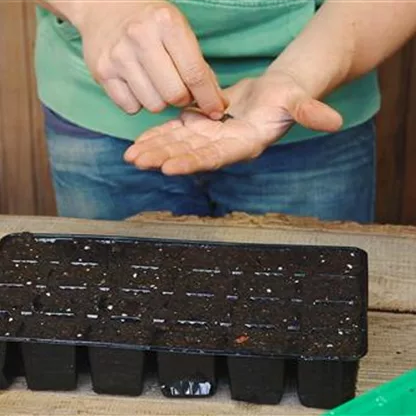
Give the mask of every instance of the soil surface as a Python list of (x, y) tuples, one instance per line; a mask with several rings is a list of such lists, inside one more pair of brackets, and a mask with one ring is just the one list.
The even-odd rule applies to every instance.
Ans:
[(277, 246), (210, 244), (80, 237), (46, 237), (23, 233), (4, 238), (0, 245), (0, 340), (44, 339), (69, 342), (75, 344), (133, 346), (138, 348), (233, 355), (237, 352), (244, 355), (357, 359), (366, 352), (367, 260), (365, 253), (357, 249), (303, 246)]

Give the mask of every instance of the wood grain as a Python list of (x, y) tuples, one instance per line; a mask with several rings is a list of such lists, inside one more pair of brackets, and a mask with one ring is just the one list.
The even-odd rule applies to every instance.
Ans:
[(408, 117), (406, 117), (406, 143), (403, 163), (404, 167), (403, 194), (403, 201), (401, 209), (401, 222), (409, 224), (416, 224), (416, 65), (413, 63), (416, 62), (416, 39), (412, 44), (410, 50), (413, 64), (410, 68), (410, 79), (408, 85), (407, 85), (409, 92), (407, 100), (407, 111)]
[[(34, 2), (20, 0), (0, 1), (0, 180), (0, 213), (8, 214), (45, 215), (54, 215), (56, 211), (44, 141), (43, 122), (39, 101), (36, 96), (36, 86), (33, 67), (33, 49), (35, 25), (33, 9)], [(415, 141), (416, 99), (415, 41), (410, 43), (380, 68), (380, 82), (383, 99), (383, 106), (377, 118), (378, 144), (378, 152), (377, 221), (384, 223), (399, 223), (416, 224), (416, 179), (413, 160)]]
[(26, 214), (55, 213), (54, 208), (45, 149), (42, 121), (36, 96), (35, 80), (33, 72), (33, 54), (34, 32), (33, 3), (20, 0), (10, 2), (0, 2), (0, 51), (1, 55), (0, 64), (0, 213)]
[(29, 101), (27, 77), (28, 67), (26, 59), (26, 52), (27, 40), (25, 36), (24, 6), (22, 1), (0, 3), (0, 10), (2, 34), (0, 38), (0, 50), (2, 54), (0, 61), (0, 124), (1, 164), (2, 170), (1, 181), (2, 197), (1, 202), (7, 212), (24, 213), (34, 212), (35, 208), (34, 202), (35, 196), (32, 178), (34, 165), (30, 150), (31, 146), (30, 142), (31, 138), (29, 110)]
[[(118, 396), (105, 396), (97, 395), (92, 392), (89, 379), (83, 378), (76, 392), (61, 393), (28, 391), (23, 380), (19, 380), (11, 389), (0, 394), (0, 415), (9, 416), (61, 416), (65, 415), (102, 416), (190, 415), (219, 416), (231, 415), (252, 416), (258, 415), (281, 416), (301, 415), (310, 416), (322, 414), (320, 410), (306, 408), (300, 405), (293, 389), (288, 389), (281, 404), (277, 406), (255, 406), (231, 401), (228, 388), (225, 383), (221, 384), (219, 391), (212, 399), (190, 400), (170, 400), (162, 397), (154, 380), (148, 382), (143, 395), (136, 398), (125, 398)], [(416, 366), (416, 315), (381, 313), (369, 313), (369, 353), (361, 362), (358, 383), (358, 394), (361, 394), (400, 375)]]
[(272, 222), (254, 225), (233, 225), (232, 221), (214, 224), (215, 220), (198, 221), (194, 223), (171, 220), (165, 220), (158, 222), (154, 219), (145, 219), (135, 222), (97, 221), (60, 218), (26, 217), (0, 216), (0, 237), (8, 233), (23, 231), (50, 233), (70, 233), (112, 235), (158, 238), (169, 238), (202, 241), (221, 241), (247, 243), (301, 244), (341, 246), (355, 246), (366, 250), (369, 256), (369, 299), (371, 309), (390, 311), (409, 311), (416, 312), (416, 234), (414, 227), (405, 234), (400, 227), (396, 232), (394, 227), (361, 226), (356, 230), (352, 228), (344, 228), (342, 224), (332, 224), (332, 228), (322, 229), (280, 225)]
[(56, 215), (56, 206), (49, 166), (43, 121), (44, 121), (40, 103), (37, 94), (36, 81), (34, 69), (34, 52), (35, 44), (36, 26), (34, 2), (25, 2), (24, 15), (27, 44), (29, 44), (26, 49), (27, 53), (29, 90), (30, 95), (31, 139), (33, 143), (32, 150), (32, 155), (34, 162), (34, 174), (33, 178), (35, 191), (35, 202), (36, 210), (35, 214), (44, 215)]
[(380, 86), (382, 91), (382, 106), (377, 118), (377, 207), (376, 214), (378, 222), (396, 224), (401, 222), (401, 208), (404, 203), (402, 195), (404, 176), (403, 160), (405, 155), (406, 137), (406, 120), (408, 116), (408, 85), (410, 81), (411, 49), (409, 44), (384, 64), (379, 71)]
[[(43, 122), (39, 101), (36, 96), (36, 86), (33, 67), (33, 49), (35, 26), (33, 9), (35, 4), (29, 1), (18, 0), (0, 2), (0, 100), (0, 213), (9, 214), (28, 214), (55, 215), (56, 211), (44, 141)], [(414, 42), (404, 48), (380, 68), (380, 81), (383, 98), (383, 106), (377, 118), (378, 144), (378, 152), (377, 221), (384, 223), (399, 223), (416, 224), (416, 182), (412, 160), (414, 142), (414, 124), (416, 119), (415, 88), (410, 86), (416, 84)]]

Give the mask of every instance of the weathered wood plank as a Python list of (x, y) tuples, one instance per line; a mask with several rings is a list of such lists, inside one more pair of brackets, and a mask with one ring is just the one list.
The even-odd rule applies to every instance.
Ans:
[(55, 214), (54, 202), (47, 161), (40, 105), (36, 95), (36, 85), (33, 66), (34, 22), (33, 3), (21, 0), (0, 2), (0, 158), (0, 212), (12, 214), (47, 214), (51, 215)]
[[(409, 91), (407, 103), (406, 134), (406, 140), (403, 164), (404, 175), (403, 186), (402, 204), (401, 223), (410, 224), (416, 224), (416, 165), (415, 161), (416, 149), (416, 117), (414, 116), (416, 113), (416, 65), (413, 63), (410, 67), (410, 75), (407, 87)], [(411, 44), (412, 63), (416, 60), (416, 39)]]
[(31, 1), (24, 3), (24, 9), (26, 45), (26, 57), (28, 65), (27, 75), (29, 88), (28, 89), (28, 96), (30, 108), (30, 113), (31, 143), (32, 147), (31, 152), (33, 159), (34, 168), (33, 177), (33, 184), (35, 191), (34, 195), (35, 199), (35, 212), (32, 214), (45, 215), (56, 215), (56, 206), (49, 166), (44, 127), (44, 118), (40, 102), (37, 95), (37, 89), (34, 66), (34, 55), (36, 28), (35, 9), (35, 3)]
[(382, 91), (382, 106), (377, 118), (377, 221), (398, 224), (401, 220), (401, 208), (403, 204), (403, 183), (406, 179), (404, 171), (403, 161), (405, 157), (405, 149), (407, 140), (405, 127), (407, 118), (412, 118), (412, 114), (408, 112), (408, 99), (414, 99), (409, 96), (410, 68), (412, 64), (411, 55), (411, 48), (409, 44), (383, 64), (379, 71), (380, 86)]
[(24, 5), (22, 0), (17, 0), (13, 2), (0, 2), (0, 31), (0, 51), (1, 55), (0, 64), (0, 145), (1, 170), (0, 185), (1, 189), (0, 202), (1, 212), (7, 212), (19, 214), (36, 212), (34, 204), (33, 167), (30, 119), (29, 88), (27, 75), (30, 70), (27, 60), (26, 50), (27, 40), (25, 34)]

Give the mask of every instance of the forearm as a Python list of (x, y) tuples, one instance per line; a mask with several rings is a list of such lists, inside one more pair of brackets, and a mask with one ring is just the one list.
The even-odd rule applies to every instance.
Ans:
[(77, 20), (78, 11), (82, 5), (83, 1), (71, 0), (35, 0), (35, 4), (40, 6), (51, 12), (60, 18), (66, 20), (73, 21)]
[(269, 73), (276, 70), (288, 73), (315, 98), (325, 95), (341, 84), (360, 76), (375, 68), (410, 38), (416, 30), (416, 1), (406, 1), (400, 2), (396, 0), (385, 1), (375, 0), (352, 1), (346, 0), (327, 0), (316, 15), (305, 29), (286, 49), (269, 68)]
[[(110, 6), (117, 9), (117, 2), (123, 3), (127, 0), (35, 0), (35, 3), (51, 12), (62, 19), (70, 22), (79, 29), (84, 20), (84, 18), (87, 12), (91, 12), (95, 13), (103, 7), (104, 2), (106, 6)], [(138, 1), (160, 1), (158, 0), (135, 0)], [(109, 11), (110, 15), (111, 11)]]

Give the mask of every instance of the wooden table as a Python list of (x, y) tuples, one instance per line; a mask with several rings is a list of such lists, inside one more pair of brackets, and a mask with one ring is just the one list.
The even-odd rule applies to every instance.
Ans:
[[(52, 218), (0, 216), (0, 237), (11, 232), (26, 231), (50, 233), (71, 233), (171, 238), (213, 241), (307, 244), (350, 245), (365, 249), (369, 253), (370, 283), (369, 354), (362, 360), (358, 383), (358, 395), (416, 366), (416, 229), (409, 227), (360, 226), (352, 224), (330, 224), (309, 220), (295, 220), (281, 216), (253, 217), (238, 215), (230, 219), (208, 220), (193, 218), (173, 218), (161, 215), (150, 215), (137, 218), (129, 222), (110, 222)], [(285, 415), (319, 415), (322, 411), (301, 407), (293, 391), (288, 390), (279, 406), (258, 406), (230, 401), (227, 384), (221, 384), (218, 392), (212, 399), (186, 400), (168, 400), (162, 397), (155, 381), (149, 381), (142, 396), (135, 398), (96, 395), (92, 393), (89, 378), (81, 378), (78, 391), (63, 393), (28, 391), (23, 380), (18, 380), (9, 390), (0, 392), (0, 415), (83, 415), (87, 416), (180, 415)]]

